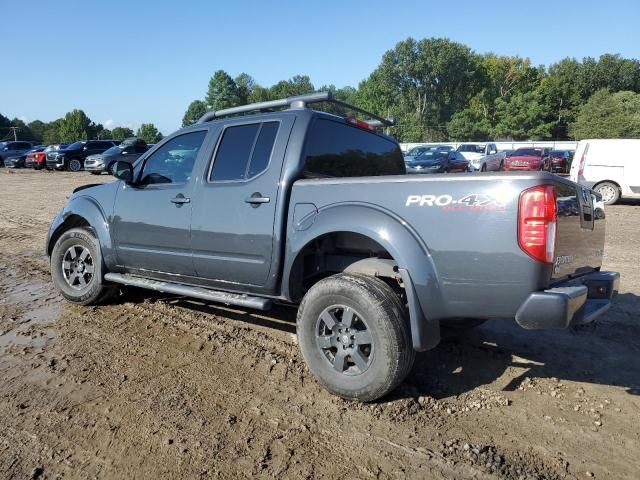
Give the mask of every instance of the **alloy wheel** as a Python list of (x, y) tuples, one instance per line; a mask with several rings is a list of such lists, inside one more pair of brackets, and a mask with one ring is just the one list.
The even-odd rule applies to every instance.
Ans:
[(62, 271), (64, 279), (70, 287), (79, 290), (84, 289), (90, 284), (93, 279), (95, 268), (94, 262), (89, 250), (85, 246), (79, 245), (75, 245), (66, 250), (62, 260)]
[(319, 317), (316, 325), (315, 336), (316, 344), (324, 357), (331, 365), (335, 371), (346, 375), (358, 375), (364, 373), (369, 367), (373, 359), (374, 348), (372, 335), (363, 317), (351, 308), (343, 305), (335, 305), (324, 310)]

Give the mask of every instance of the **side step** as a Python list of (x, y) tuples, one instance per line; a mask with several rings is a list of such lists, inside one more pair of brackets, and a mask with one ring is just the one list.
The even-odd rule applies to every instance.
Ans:
[(266, 311), (270, 309), (273, 303), (270, 299), (250, 296), (243, 294), (236, 294), (213, 290), (199, 287), (195, 287), (169, 282), (158, 281), (130, 275), (115, 273), (107, 273), (104, 278), (108, 281), (125, 285), (138, 287), (152, 290), (160, 292), (186, 296), (214, 302)]

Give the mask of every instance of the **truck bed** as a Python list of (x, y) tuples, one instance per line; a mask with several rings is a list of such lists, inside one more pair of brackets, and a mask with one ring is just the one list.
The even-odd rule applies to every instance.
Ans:
[[(422, 305), (437, 318), (458, 317), (512, 317), (531, 292), (545, 289), (562, 280), (600, 269), (604, 242), (604, 223), (591, 210), (586, 221), (582, 209), (587, 207), (581, 191), (573, 182), (545, 172), (532, 172), (524, 174), (448, 174), (433, 176), (401, 176), (313, 179), (298, 180), (293, 186), (288, 226), (288, 241), (298, 242), (311, 237), (314, 229), (321, 229), (321, 217), (330, 215), (337, 220), (337, 209), (348, 209), (352, 222), (345, 220), (343, 228), (369, 237), (397, 252), (388, 251), (391, 257), (399, 256), (409, 238), (413, 238), (422, 251), (422, 257), (414, 256), (413, 265), (398, 265), (416, 277), (418, 294), (433, 305)], [(521, 192), (539, 184), (553, 184), (556, 188), (558, 216), (554, 264), (536, 261), (518, 246), (518, 205)], [(388, 219), (388, 229), (380, 220), (381, 216)]]

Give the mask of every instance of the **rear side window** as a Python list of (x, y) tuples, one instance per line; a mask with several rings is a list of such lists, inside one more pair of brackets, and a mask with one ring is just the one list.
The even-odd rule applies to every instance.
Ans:
[(265, 122), (229, 127), (224, 130), (223, 136), (218, 147), (209, 178), (209, 181), (229, 181), (246, 180), (254, 177), (266, 170), (270, 159), (279, 126), (279, 122)]
[(406, 170), (402, 154), (398, 145), (394, 142), (376, 134), (347, 124), (326, 119), (320, 118), (314, 122), (308, 135), (306, 149), (304, 176), (309, 178), (328, 177), (347, 177), (393, 175), (405, 174)]

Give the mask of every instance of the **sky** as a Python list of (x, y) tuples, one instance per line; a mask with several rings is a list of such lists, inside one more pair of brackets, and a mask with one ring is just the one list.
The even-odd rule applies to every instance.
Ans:
[(3, 53), (0, 57), (0, 113), (13, 119), (52, 121), (75, 108), (82, 109), (94, 121), (110, 128), (126, 125), (135, 130), (142, 122), (152, 122), (166, 135), (179, 128), (183, 114), (191, 100), (204, 99), (211, 74), (221, 68), (233, 76), (245, 71), (264, 87), (299, 74), (309, 75), (314, 85), (355, 86), (376, 68), (385, 52), (409, 36), (416, 38), (443, 37), (466, 44), (475, 51), (529, 57), (534, 65), (548, 65), (566, 57), (598, 56), (604, 53), (618, 53), (625, 57), (640, 58), (640, 0), (471, 1), (326, 0), (322, 2), (297, 1), (113, 0), (106, 2), (71, 0), (0, 0), (0, 41)]

